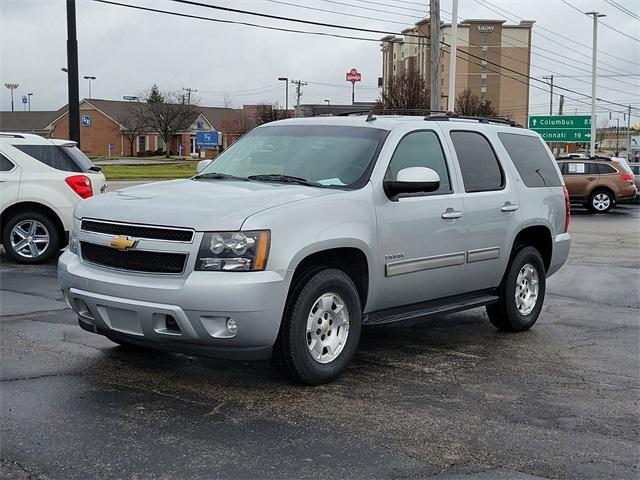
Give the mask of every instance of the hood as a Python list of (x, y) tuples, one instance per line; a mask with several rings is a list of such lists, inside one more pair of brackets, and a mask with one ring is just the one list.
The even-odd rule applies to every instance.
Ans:
[(96, 196), (79, 203), (76, 208), (75, 216), (79, 218), (89, 218), (119, 222), (192, 228), (198, 231), (225, 230), (238, 230), (247, 217), (261, 211), (285, 204), (315, 197), (334, 194), (337, 190), (323, 189), (292, 184), (282, 184), (225, 180), (196, 180), (186, 179), (144, 184)]

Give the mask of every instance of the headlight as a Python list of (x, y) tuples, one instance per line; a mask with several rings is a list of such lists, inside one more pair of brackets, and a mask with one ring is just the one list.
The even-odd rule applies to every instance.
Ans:
[(210, 232), (204, 234), (199, 250), (195, 270), (202, 271), (255, 271), (264, 270), (266, 265), (269, 251), (270, 231), (247, 231), (245, 232)]

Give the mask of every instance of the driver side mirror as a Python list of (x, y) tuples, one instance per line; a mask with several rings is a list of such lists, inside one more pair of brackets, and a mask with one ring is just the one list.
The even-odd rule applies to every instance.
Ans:
[(383, 183), (383, 187), (385, 192), (390, 199), (396, 201), (398, 196), (402, 194), (425, 193), (436, 191), (440, 186), (440, 179), (438, 173), (432, 169), (424, 167), (409, 167), (403, 169), (398, 172), (396, 180), (386, 179)]
[(213, 160), (208, 159), (206, 160), (202, 160), (198, 162), (196, 169), (196, 174), (200, 174), (203, 170), (211, 164)]

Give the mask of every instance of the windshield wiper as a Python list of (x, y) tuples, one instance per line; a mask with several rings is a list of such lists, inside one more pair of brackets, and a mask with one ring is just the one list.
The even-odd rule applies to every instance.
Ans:
[(280, 174), (262, 174), (258, 175), (251, 175), (247, 177), (249, 180), (258, 181), (268, 181), (286, 183), (294, 183), (302, 185), (317, 187), (322, 187), (323, 185), (317, 182), (310, 181), (302, 177)]
[(233, 175), (216, 172), (212, 172), (208, 173), (205, 173), (195, 176), (194, 179), (202, 179), (223, 180), (232, 180), (249, 181), (246, 177), (237, 176)]

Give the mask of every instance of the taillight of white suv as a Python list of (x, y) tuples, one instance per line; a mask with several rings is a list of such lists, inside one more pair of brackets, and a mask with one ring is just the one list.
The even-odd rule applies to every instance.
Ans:
[(66, 178), (65, 177), (65, 181), (74, 192), (84, 199), (91, 197), (93, 195), (93, 191), (91, 181), (89, 177), (84, 175), (74, 175)]

